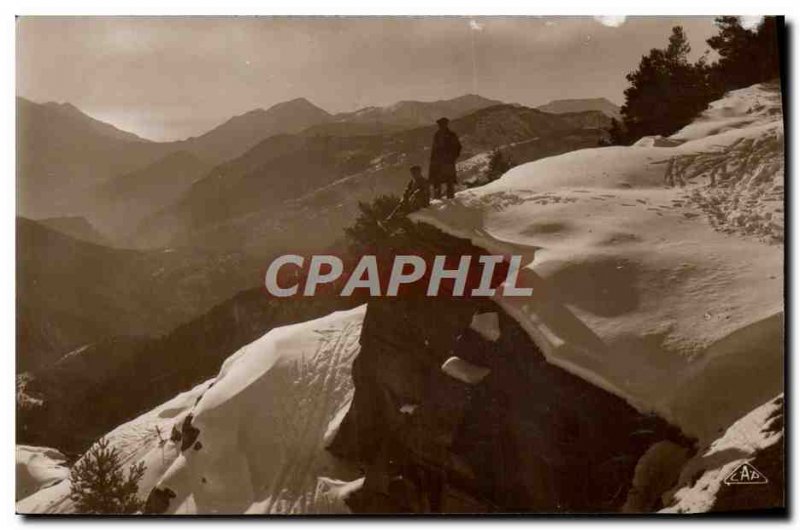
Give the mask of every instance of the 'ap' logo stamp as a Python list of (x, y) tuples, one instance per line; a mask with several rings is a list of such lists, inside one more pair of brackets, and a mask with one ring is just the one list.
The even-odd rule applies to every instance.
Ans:
[(724, 483), (728, 485), (755, 484), (764, 484), (768, 483), (768, 480), (764, 474), (759, 471), (751, 464), (746, 461), (738, 466), (725, 478)]

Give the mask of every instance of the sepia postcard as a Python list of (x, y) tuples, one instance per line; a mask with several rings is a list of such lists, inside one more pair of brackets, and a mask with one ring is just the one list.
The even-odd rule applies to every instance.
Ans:
[(100, 16), (19, 16), (16, 23), (16, 512), (27, 515), (114, 515), (547, 514), (786, 514), (784, 395), (786, 30), (783, 16)]

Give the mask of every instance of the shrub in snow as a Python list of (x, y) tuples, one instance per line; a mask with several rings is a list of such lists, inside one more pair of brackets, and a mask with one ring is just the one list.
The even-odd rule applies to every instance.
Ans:
[(345, 229), (345, 234), (349, 242), (351, 250), (356, 254), (375, 253), (377, 249), (384, 249), (390, 246), (398, 240), (402, 240), (404, 232), (412, 227), (405, 215), (397, 215), (397, 210), (400, 205), (400, 198), (393, 195), (380, 195), (371, 202), (358, 202), (359, 213), (354, 224)]
[(513, 161), (505, 155), (503, 153), (498, 147), (491, 152), (488, 166), (486, 170), (485, 177), (487, 182), (491, 182), (499, 178), (510, 169), (514, 166)]
[(86, 514), (132, 514), (142, 510), (144, 504), (138, 497), (138, 484), (146, 471), (143, 463), (130, 466), (125, 476), (119, 452), (115, 447), (110, 447), (107, 439), (102, 437), (70, 471), (71, 492), (70, 497), (75, 504), (77, 513)]

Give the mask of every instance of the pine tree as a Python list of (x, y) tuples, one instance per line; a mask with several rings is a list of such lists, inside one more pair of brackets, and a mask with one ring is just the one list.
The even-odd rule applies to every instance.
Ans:
[(598, 145), (602, 146), (619, 145), (627, 145), (630, 141), (628, 134), (624, 127), (618, 119), (612, 117), (610, 125), (606, 131), (606, 136), (605, 136), (599, 140)]
[(691, 47), (681, 26), (674, 27), (666, 48), (652, 50), (642, 58), (637, 69), (626, 76), (630, 85), (625, 91), (625, 103), (622, 108), (623, 123), (613, 121), (600, 144), (627, 145), (646, 135), (670, 135), (688, 123), (712, 101), (721, 97), (725, 91), (775, 79), (780, 76), (779, 33), (778, 19), (766, 16), (755, 30), (744, 29), (738, 16), (722, 16), (715, 20), (719, 33), (705, 41), (720, 56), (714, 64), (708, 64), (706, 54), (693, 64), (688, 59)]
[(382, 195), (377, 197), (371, 202), (358, 202), (359, 213), (353, 225), (345, 229), (345, 234), (349, 242), (350, 250), (357, 254), (365, 254), (376, 253), (378, 249), (385, 249), (391, 246), (393, 242), (402, 236), (403, 232), (409, 228), (411, 223), (404, 215), (398, 213), (398, 208), (402, 199), (394, 195)]
[(507, 158), (499, 148), (496, 148), (491, 152), (488, 166), (485, 172), (485, 180), (487, 183), (496, 180), (514, 166), (513, 161), (509, 158)]
[(670, 135), (688, 123), (700, 112), (706, 108), (709, 102), (722, 94), (712, 86), (709, 80), (709, 68), (704, 57), (694, 63), (689, 62), (688, 57), (691, 48), (682, 27), (676, 25), (673, 29), (666, 49), (652, 49), (648, 55), (642, 57), (638, 69), (625, 77), (631, 85), (624, 91), (626, 100), (622, 110), (624, 127), (628, 142), (646, 135)]
[(746, 29), (742, 26), (738, 16), (722, 16), (714, 20), (720, 32), (706, 41), (709, 46), (718, 53), (720, 57), (713, 67), (715, 81), (721, 85), (723, 89), (728, 90), (744, 87), (778, 78), (780, 73), (780, 59), (778, 45), (778, 27), (775, 17), (765, 17), (754, 31)]
[(118, 449), (110, 447), (107, 439), (101, 437), (89, 450), (70, 470), (71, 493), (70, 498), (75, 503), (77, 512), (83, 514), (132, 514), (143, 510), (143, 503), (138, 497), (138, 484), (146, 470), (143, 463), (130, 466), (126, 478), (124, 473)]

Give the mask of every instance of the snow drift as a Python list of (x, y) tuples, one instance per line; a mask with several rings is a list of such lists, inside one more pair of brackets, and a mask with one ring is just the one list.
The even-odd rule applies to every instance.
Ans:
[(53, 448), (18, 445), (16, 449), (16, 500), (27, 497), (40, 489), (48, 487), (58, 483), (66, 478), (69, 472), (66, 466), (66, 457), (59, 451)]
[(776, 86), (760, 85), (732, 92), (667, 141), (644, 140), (631, 147), (611, 147), (580, 150), (518, 166), (493, 183), (459, 193), (454, 200), (439, 202), (411, 216), (493, 253), (522, 254), (530, 259), (519, 282), (534, 289), (532, 298), (499, 298), (498, 303), (524, 327), (551, 362), (620, 396), (642, 411), (655, 411), (691, 435), (704, 440), (783, 390), (783, 129), (780, 94)]
[[(121, 451), (125, 466), (142, 460), (148, 468), (139, 488), (143, 497), (154, 490), (172, 491), (164, 511), (178, 514), (305, 513), (332, 513), (348, 511), (341, 498), (358, 485), (358, 475), (324, 449), (352, 399), (351, 364), (359, 349), (358, 341), (365, 308), (361, 307), (308, 322), (274, 329), (228, 358), (216, 378), (198, 386), (109, 433), (110, 442)], [(16, 503), (19, 513), (71, 513), (68, 479)]]

